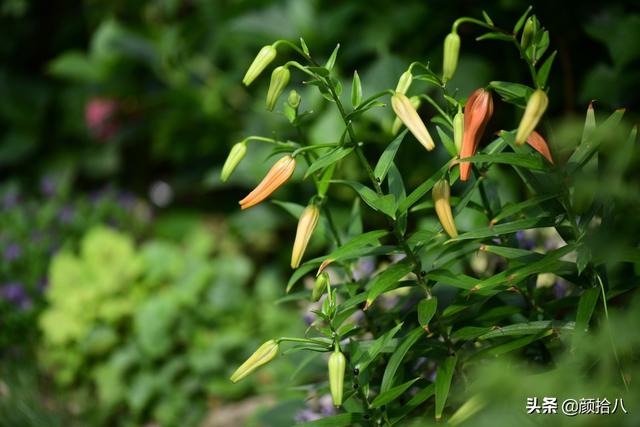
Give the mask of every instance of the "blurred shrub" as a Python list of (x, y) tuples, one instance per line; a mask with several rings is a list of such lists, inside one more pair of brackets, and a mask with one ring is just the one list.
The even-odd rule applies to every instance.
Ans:
[(132, 194), (108, 188), (88, 195), (76, 195), (71, 190), (70, 175), (53, 174), (43, 176), (39, 183), (39, 192), (32, 196), (13, 181), (0, 186), (0, 202), (2, 206), (0, 213), (0, 244), (2, 260), (0, 264), (0, 316), (3, 332), (0, 336), (0, 352), (17, 349), (25, 344), (32, 344), (35, 337), (35, 318), (43, 307), (43, 295), (48, 283), (47, 272), (50, 258), (64, 246), (74, 247), (86, 229), (100, 223), (109, 223), (116, 227), (129, 230), (136, 235), (142, 233), (151, 218), (148, 206)]
[[(151, 421), (166, 425), (196, 425), (210, 405), (219, 400), (240, 397), (255, 387), (256, 382), (249, 382), (242, 387), (233, 387), (227, 379), (235, 363), (245, 357), (265, 335), (291, 330), (293, 312), (271, 305), (275, 290), (282, 286), (276, 273), (263, 272), (257, 291), (251, 295), (245, 285), (255, 273), (255, 265), (247, 257), (219, 250), (225, 246), (223, 234), (215, 236), (211, 229), (198, 227), (186, 235), (180, 244), (154, 239), (137, 248), (130, 236), (100, 226), (89, 231), (83, 239), (79, 253), (64, 251), (55, 256), (50, 269), (50, 287), (47, 292), (49, 307), (39, 320), (44, 334), (42, 361), (59, 385), (89, 388), (95, 387), (102, 412), (99, 423), (128, 425)], [(273, 373), (268, 371), (256, 379), (258, 383), (270, 384)]]

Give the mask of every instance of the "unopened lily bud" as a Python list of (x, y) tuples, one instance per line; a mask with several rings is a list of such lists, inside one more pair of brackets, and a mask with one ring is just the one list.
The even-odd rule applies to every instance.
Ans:
[(442, 179), (435, 184), (432, 191), (433, 200), (436, 213), (441, 224), (446, 233), (452, 238), (457, 237), (458, 233), (456, 227), (453, 217), (450, 202), (450, 188), (446, 179)]
[(244, 157), (246, 153), (247, 149), (247, 145), (245, 141), (235, 144), (230, 151), (228, 156), (222, 168), (221, 175), (221, 181), (226, 182), (237, 166)]
[(536, 21), (534, 17), (530, 16), (527, 20), (524, 26), (520, 42), (522, 49), (527, 49), (531, 42), (535, 31)]
[(528, 144), (537, 151), (544, 157), (552, 164), (554, 163), (549, 147), (547, 143), (543, 137), (537, 132), (533, 131), (526, 140), (527, 144)]
[(272, 111), (280, 95), (281, 95), (288, 83), (290, 78), (290, 72), (287, 67), (283, 66), (279, 66), (274, 69), (272, 73), (269, 87), (266, 100), (266, 108), (270, 111)]
[(317, 204), (311, 204), (305, 208), (299, 219), (297, 230), (292, 252), (291, 261), (291, 267), (296, 268), (298, 267), (303, 256), (309, 241), (318, 221), (319, 215), (319, 210)]
[[(462, 144), (460, 155), (461, 160), (474, 155), (485, 128), (493, 113), (493, 103), (491, 93), (483, 88), (480, 88), (473, 92), (467, 101), (464, 111), (464, 128)], [(468, 179), (471, 168), (471, 163), (465, 162), (460, 162), (460, 180), (465, 181)]]
[(443, 82), (445, 83), (452, 78), (456, 70), (459, 56), (460, 44), (460, 37), (456, 32), (452, 32), (446, 36), (444, 43), (443, 66)]
[(517, 132), (515, 142), (518, 145), (522, 145), (533, 131), (534, 131), (546, 109), (548, 105), (548, 98), (545, 92), (541, 89), (537, 89), (531, 95), (527, 103), (524, 114), (520, 122)]
[(317, 302), (324, 293), (328, 286), (330, 282), (329, 276), (327, 272), (322, 272), (316, 279), (312, 293), (312, 301)]
[[(401, 120), (396, 116), (392, 125), (391, 132), (392, 135), (396, 135), (399, 131), (403, 124)], [(420, 97), (418, 96), (413, 96), (409, 98), (411, 102), (412, 105), (416, 111), (420, 108), (421, 102), (422, 102)]]
[(464, 114), (461, 109), (460, 109), (454, 117), (453, 120), (453, 128), (454, 142), (456, 149), (457, 153), (460, 154), (461, 150), (464, 131)]
[(278, 353), (279, 347), (278, 343), (274, 340), (269, 340), (263, 344), (234, 372), (230, 378), (231, 381), (235, 383), (241, 380), (250, 374), (258, 368), (273, 360)]
[(435, 147), (433, 140), (424, 123), (413, 106), (411, 102), (404, 94), (396, 92), (391, 98), (392, 107), (397, 116), (404, 124), (419, 142), (429, 151), (433, 150)]
[(262, 48), (257, 55), (247, 71), (242, 81), (245, 86), (249, 86), (262, 72), (275, 58), (277, 53), (276, 49), (271, 45), (267, 45)]
[(296, 90), (291, 90), (289, 94), (287, 99), (287, 103), (293, 108), (298, 108), (299, 104), (300, 106), (301, 98), (299, 94), (298, 94)]
[(410, 70), (406, 70), (400, 77), (395, 91), (404, 95), (407, 91), (412, 83), (413, 78), (412, 74)]
[(275, 191), (291, 177), (295, 169), (296, 163), (295, 159), (291, 155), (286, 155), (276, 162), (258, 185), (243, 199), (239, 203), (242, 209), (246, 209), (260, 203)]
[(330, 389), (334, 405), (338, 407), (342, 405), (343, 396), (344, 380), (346, 365), (346, 359), (342, 352), (334, 351), (331, 355), (328, 362), (329, 377)]

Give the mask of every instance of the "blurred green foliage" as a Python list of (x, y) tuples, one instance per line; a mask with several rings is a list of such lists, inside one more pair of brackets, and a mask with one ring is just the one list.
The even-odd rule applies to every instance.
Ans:
[(270, 384), (279, 369), (263, 373), (257, 380), (234, 388), (227, 379), (232, 369), (265, 335), (298, 330), (291, 318), (298, 318), (294, 311), (271, 305), (272, 296), (281, 286), (276, 274), (264, 272), (254, 293), (247, 289), (248, 280), (255, 274), (255, 266), (249, 259), (237, 253), (221, 252), (227, 238), (219, 234), (215, 237), (212, 229), (197, 227), (184, 236), (180, 245), (161, 240), (152, 240), (137, 248), (130, 236), (105, 228), (94, 228), (83, 238), (79, 254), (67, 251), (55, 255), (51, 265), (50, 286), (47, 295), (49, 306), (39, 320), (43, 331), (42, 361), (60, 385), (79, 387), (94, 385), (98, 396), (99, 412), (104, 418), (101, 423), (116, 422), (125, 425), (154, 421), (164, 425), (197, 425), (207, 411), (207, 401), (238, 398), (253, 389), (256, 384)]

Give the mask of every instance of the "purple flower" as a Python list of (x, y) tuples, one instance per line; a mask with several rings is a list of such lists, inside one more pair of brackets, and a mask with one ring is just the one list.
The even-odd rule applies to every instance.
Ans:
[(8, 210), (14, 207), (18, 204), (20, 200), (20, 196), (18, 190), (14, 188), (7, 190), (3, 196), (2, 204), (4, 209)]
[(535, 241), (527, 236), (525, 232), (521, 230), (517, 231), (515, 236), (517, 241), (518, 241), (519, 245), (522, 249), (530, 250), (534, 248), (535, 246)]
[(294, 421), (297, 423), (301, 423), (305, 422), (314, 421), (322, 418), (322, 415), (313, 411), (310, 409), (304, 409), (302, 410), (297, 412), (295, 416), (294, 417)]
[(128, 210), (126, 211), (132, 210), (135, 205), (136, 201), (136, 196), (131, 192), (125, 191), (121, 191), (123, 192), (120, 192), (117, 198), (119, 203), (123, 209)]
[(357, 281), (368, 277), (374, 272), (375, 268), (374, 257), (362, 257), (358, 262), (356, 266), (353, 271), (353, 278)]
[(303, 319), (306, 325), (309, 326), (314, 322), (316, 318), (315, 314), (314, 314), (310, 312), (306, 312), (303, 316)]
[(66, 205), (62, 207), (58, 213), (58, 219), (60, 223), (65, 224), (69, 224), (74, 220), (75, 214), (75, 209), (70, 205)]
[(332, 398), (330, 394), (325, 394), (319, 398), (318, 401), (320, 412), (323, 416), (330, 416), (336, 414), (336, 409), (333, 403)]
[(0, 295), (6, 300), (18, 306), (22, 310), (26, 310), (32, 307), (32, 303), (31, 299), (27, 294), (22, 284), (16, 282), (12, 282), (6, 284), (0, 288)]
[(51, 175), (46, 175), (41, 179), (40, 184), (40, 189), (45, 197), (52, 197), (56, 195), (57, 190), (58, 186), (56, 181)]
[(565, 297), (570, 287), (570, 286), (569, 282), (568, 282), (562, 278), (559, 277), (556, 282), (553, 286), (552, 290), (555, 298), (558, 299)]
[(21, 256), (22, 254), (22, 248), (16, 243), (10, 243), (5, 247), (4, 254), (3, 253), (5, 261), (11, 261), (15, 260)]

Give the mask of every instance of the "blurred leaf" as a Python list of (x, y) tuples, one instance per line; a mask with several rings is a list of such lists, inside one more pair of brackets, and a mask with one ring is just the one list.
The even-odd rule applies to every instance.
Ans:
[(546, 85), (547, 81), (552, 65), (558, 51), (553, 51), (545, 61), (538, 71), (537, 76), (537, 83), (539, 87), (544, 88)]
[(451, 356), (444, 359), (439, 365), (436, 373), (435, 390), (435, 395), (436, 399), (435, 406), (435, 416), (436, 420), (440, 420), (445, 406), (453, 376), (454, 370), (457, 360), (457, 356)]
[(353, 151), (353, 147), (343, 147), (339, 146), (322, 155), (316, 160), (311, 164), (305, 173), (304, 177), (305, 179), (313, 173), (339, 161), (341, 159), (349, 155)]

